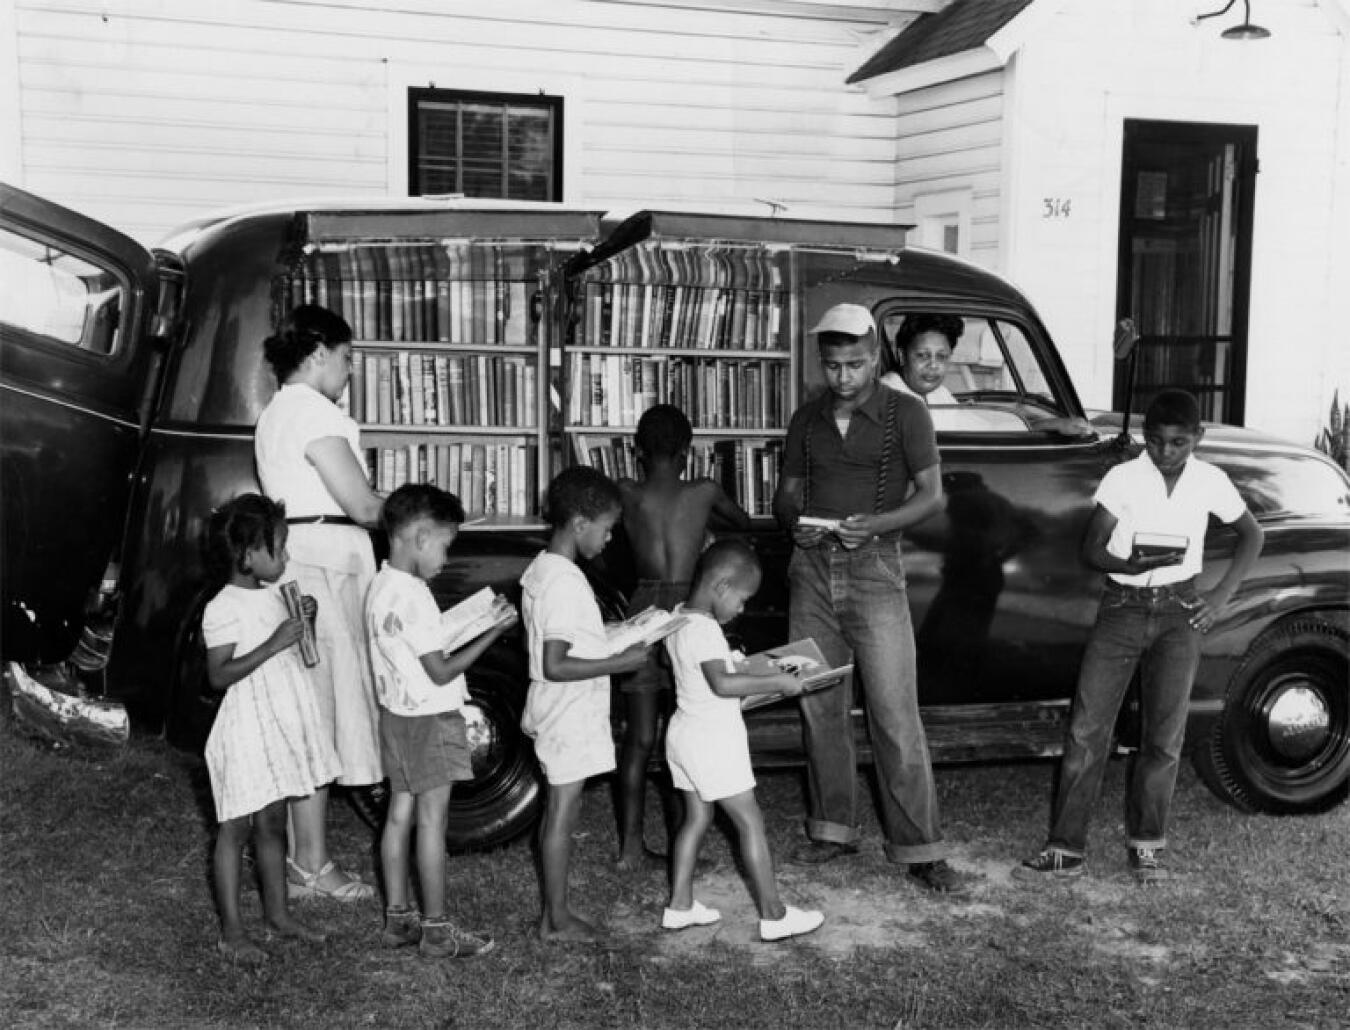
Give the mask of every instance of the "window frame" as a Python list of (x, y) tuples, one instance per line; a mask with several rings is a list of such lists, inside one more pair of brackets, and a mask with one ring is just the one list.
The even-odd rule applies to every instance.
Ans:
[(406, 142), (407, 164), (406, 184), (409, 197), (433, 195), (419, 192), (420, 162), (418, 119), (423, 101), (466, 103), (514, 104), (548, 110), (552, 118), (551, 177), (551, 197), (544, 201), (528, 201), (524, 198), (499, 197), (482, 199), (514, 199), (526, 202), (563, 203), (565, 184), (564, 147), (565, 111), (564, 97), (558, 94), (528, 93), (459, 89), (434, 86), (409, 86), (407, 90), (407, 138)]

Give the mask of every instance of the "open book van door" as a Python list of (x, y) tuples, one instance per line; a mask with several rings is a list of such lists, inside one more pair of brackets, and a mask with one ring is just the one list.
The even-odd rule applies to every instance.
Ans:
[(4, 552), (0, 556), (4, 658), (24, 662), (54, 662), (67, 658), (76, 644), (90, 599), (119, 544), (159, 357), (145, 330), (154, 317), (160, 293), (155, 258), (144, 246), (102, 224), (0, 183), (0, 421), (0, 496)]

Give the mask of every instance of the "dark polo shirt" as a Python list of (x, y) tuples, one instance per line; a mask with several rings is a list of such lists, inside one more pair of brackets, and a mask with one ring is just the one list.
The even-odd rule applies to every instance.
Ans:
[[(809, 509), (801, 513), (826, 518), (844, 518), (853, 514), (875, 514), (876, 491), (881, 462), (887, 403), (896, 404), (895, 430), (881, 511), (897, 509), (910, 492), (913, 475), (937, 464), (940, 460), (930, 414), (922, 400), (878, 384), (871, 397), (853, 412), (846, 436), (840, 436), (833, 414), (833, 395), (828, 391), (802, 404), (792, 416), (787, 433), (782, 471), (784, 477), (805, 479), (809, 476)], [(808, 470), (805, 443), (809, 426), (811, 435), (810, 466)]]

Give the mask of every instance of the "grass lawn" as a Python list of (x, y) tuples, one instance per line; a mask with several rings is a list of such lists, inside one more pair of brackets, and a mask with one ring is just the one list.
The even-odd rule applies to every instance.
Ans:
[[(0, 1024), (19, 1027), (810, 1027), (1350, 1027), (1350, 806), (1305, 819), (1245, 816), (1219, 804), (1186, 767), (1177, 792), (1170, 864), (1179, 874), (1167, 887), (1136, 888), (1125, 870), (1121, 817), (1125, 763), (1114, 761), (1107, 776), (1087, 876), (1071, 884), (1029, 890), (1008, 878), (1016, 859), (1035, 850), (1045, 829), (1053, 763), (940, 769), (938, 783), (956, 864), (985, 874), (974, 894), (957, 902), (927, 896), (885, 864), (870, 809), (863, 854), (816, 870), (781, 865), (786, 900), (823, 908), (828, 922), (816, 935), (784, 945), (758, 944), (754, 913), (724, 833), (714, 830), (704, 851), (713, 861), (696, 892), (724, 912), (721, 926), (666, 935), (656, 928), (665, 893), (662, 871), (627, 876), (612, 869), (615, 838), (607, 786), (590, 790), (573, 864), (576, 907), (605, 921), (617, 940), (612, 950), (544, 945), (532, 935), (540, 902), (530, 842), (523, 840), (491, 854), (451, 857), (452, 915), (497, 937), (496, 952), (468, 963), (434, 962), (377, 947), (380, 906), (304, 902), (304, 916), (332, 933), (327, 945), (268, 942), (271, 961), (259, 970), (238, 969), (219, 958), (209, 884), (210, 804), (201, 763), (149, 741), (103, 757), (54, 751), (0, 730)], [(783, 856), (799, 834), (803, 791), (799, 775), (762, 774), (760, 792), (776, 854)], [(371, 835), (341, 802), (332, 818), (338, 858), (373, 877)], [(261, 912), (252, 891), (245, 908), (257, 925)]]

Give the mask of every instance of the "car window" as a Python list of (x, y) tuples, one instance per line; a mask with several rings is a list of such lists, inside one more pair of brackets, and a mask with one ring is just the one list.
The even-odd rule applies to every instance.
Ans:
[(0, 292), (0, 324), (99, 356), (113, 355), (119, 347), (125, 287), (117, 275), (55, 245), (35, 240), (0, 228), (0, 281), (6, 285)]
[[(936, 428), (946, 432), (1031, 432), (1039, 419), (1066, 413), (1055, 398), (1032, 343), (1021, 326), (1006, 320), (979, 316), (965, 316), (960, 319), (962, 327), (942, 384), (951, 395), (937, 401), (938, 392), (928, 396)], [(895, 301), (882, 304), (874, 311), (888, 352), (886, 370), (898, 372), (899, 361), (895, 353), (896, 338), (910, 311), (908, 305)]]

